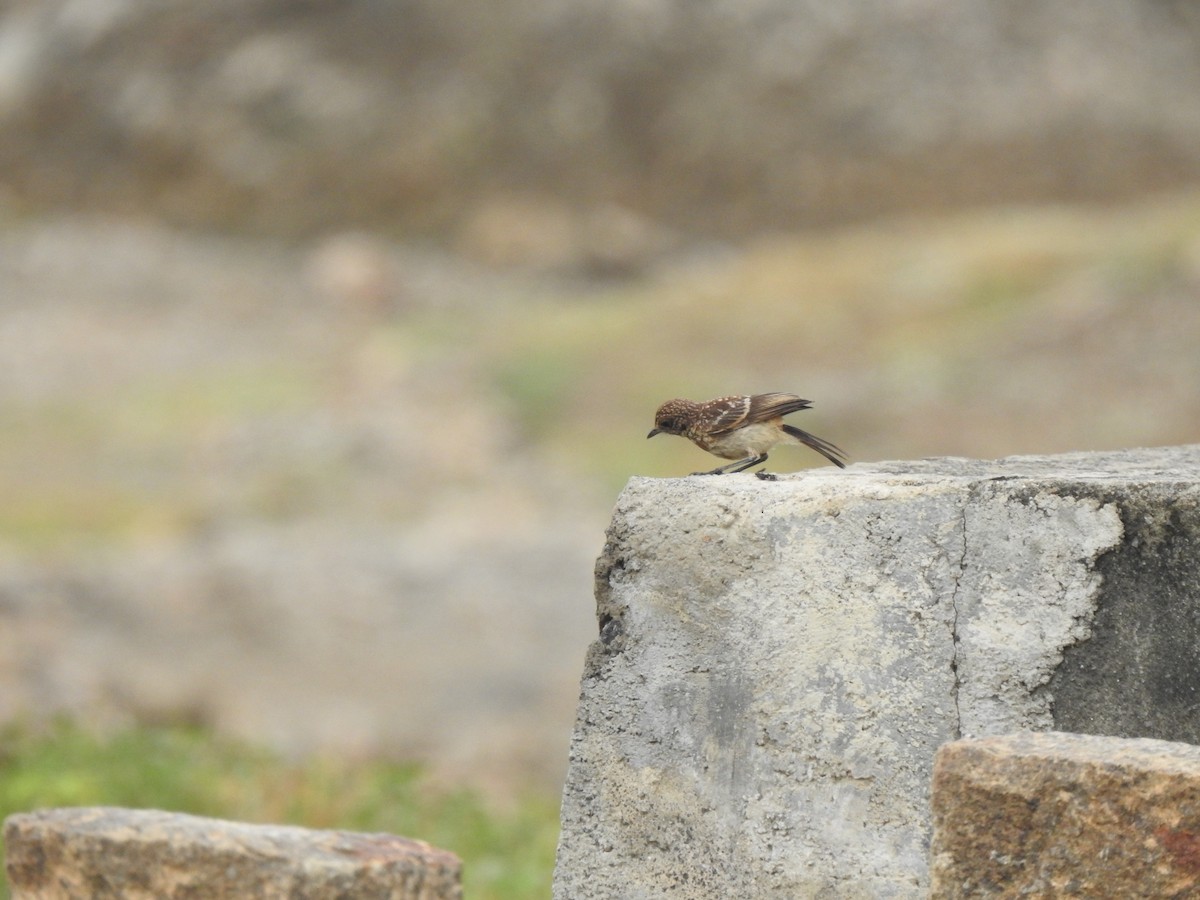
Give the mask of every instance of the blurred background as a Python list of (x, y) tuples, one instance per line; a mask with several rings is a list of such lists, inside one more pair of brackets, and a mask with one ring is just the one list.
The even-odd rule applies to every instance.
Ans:
[[(595, 629), (590, 574), (616, 494), (630, 475), (677, 476), (714, 463), (684, 440), (644, 440), (661, 400), (771, 390), (798, 392), (816, 405), (796, 423), (843, 446), (856, 461), (947, 455), (992, 456), (1197, 442), (1200, 428), (1200, 6), (1183, 0), (843, 0), (503, 0), (1, 0), (0, 5), (0, 721), (30, 727), (64, 716), (90, 730), (187, 726), (267, 747), (285, 759), (414, 760), (440, 779), (501, 797), (529, 790), (554, 800), (561, 783), (583, 655)], [(771, 458), (777, 472), (819, 463), (816, 455), (782, 450)]]

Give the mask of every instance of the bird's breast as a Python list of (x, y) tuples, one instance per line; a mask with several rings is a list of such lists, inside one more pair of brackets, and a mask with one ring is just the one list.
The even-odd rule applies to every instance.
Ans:
[(742, 427), (731, 432), (714, 437), (708, 437), (703, 441), (694, 439), (696, 443), (713, 454), (726, 459), (739, 459), (752, 455), (758, 455), (764, 453), (786, 437), (777, 425), (769, 423), (759, 423)]

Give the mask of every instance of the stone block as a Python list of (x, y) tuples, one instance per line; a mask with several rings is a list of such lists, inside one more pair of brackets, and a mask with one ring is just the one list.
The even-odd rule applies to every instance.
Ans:
[(765, 483), (749, 475), (631, 480), (617, 503), (597, 572), (598, 637), (587, 653), (566, 781), (554, 893), (559, 900), (736, 897), (924, 897), (928, 889), (929, 801), (934, 753), (941, 744), (966, 736), (1058, 730), (1195, 741), (1200, 738), (1200, 614), (1200, 446), (993, 460), (936, 459), (817, 469)]
[(1060, 733), (1023, 733), (1014, 735), (955, 741), (942, 746), (935, 760), (933, 786), (932, 899), (941, 900), (968, 898), (1040, 897), (1182, 898), (1200, 896), (1200, 746), (1147, 739), (1127, 739)]
[(5, 821), (6, 867), (13, 900), (230, 900), (249, 897), (318, 900), (350, 897), (383, 900), (461, 900), (461, 863), (455, 855), (422, 842), (392, 835), (312, 830), (297, 827), (246, 824), (151, 810), (96, 807), (48, 809), (13, 815)]

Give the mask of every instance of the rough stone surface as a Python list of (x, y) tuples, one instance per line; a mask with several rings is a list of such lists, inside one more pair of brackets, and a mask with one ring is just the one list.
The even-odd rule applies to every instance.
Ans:
[(1136, 740), (1058, 733), (1027, 733), (952, 742), (937, 751), (933, 782), (932, 897), (938, 900), (955, 898), (1053, 896), (1142, 898), (1180, 898), (1200, 895), (1200, 746), (1145, 739)]
[(375, 898), (393, 900), (461, 900), (460, 861), (455, 855), (420, 841), (386, 834), (369, 834), (230, 822), (159, 811), (96, 807), (51, 809), (10, 816), (5, 822), (6, 868), (14, 900), (78, 900), (176, 898), (309, 898)]
[[(1173, 610), (1164, 623), (1188, 617), (1188, 590), (1200, 576), (1200, 560), (1177, 552), (1172, 559), (1175, 593), (1146, 597), (1164, 578), (1161, 545), (1189, 546), (1179, 529), (1200, 530), (1200, 446), (991, 461), (941, 459), (824, 469), (767, 483), (748, 476), (631, 481), (619, 499), (596, 575), (600, 634), (587, 657), (565, 791), (555, 890), (558, 899), (743, 896), (916, 898), (926, 891), (930, 780), (936, 747), (961, 736), (1059, 728), (1062, 720), (1101, 721), (1119, 733), (1139, 735), (1148, 718), (1139, 707), (1177, 672), (1197, 664), (1198, 646), (1148, 638), (1123, 648), (1104, 629), (1132, 628), (1132, 610), (1151, 603)], [(1196, 722), (1182, 701), (1154, 713), (1155, 737), (1190, 735)], [(1106, 681), (1104, 696), (1085, 686), (1085, 678)], [(1157, 543), (1145, 539), (1145, 521), (1157, 522)], [(1175, 655), (1155, 658), (1147, 650), (1158, 645)], [(1138, 579), (1147, 570), (1160, 572), (1159, 582)]]

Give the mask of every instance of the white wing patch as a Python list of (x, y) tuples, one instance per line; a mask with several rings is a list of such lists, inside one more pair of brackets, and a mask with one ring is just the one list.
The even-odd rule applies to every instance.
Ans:
[(708, 429), (709, 433), (718, 433), (734, 429), (744, 422), (751, 408), (752, 400), (751, 396), (730, 396), (711, 401), (711, 416), (710, 425)]

